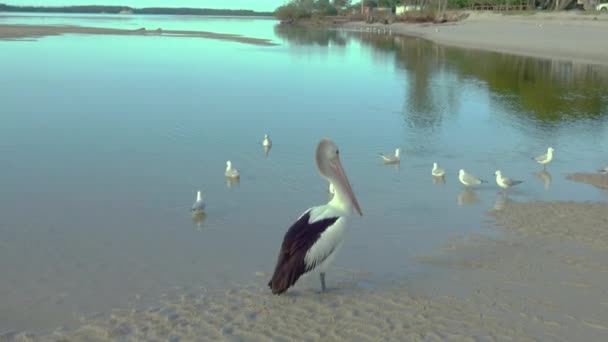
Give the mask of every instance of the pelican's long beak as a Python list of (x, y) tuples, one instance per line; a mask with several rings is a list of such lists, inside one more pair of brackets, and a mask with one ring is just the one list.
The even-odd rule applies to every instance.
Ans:
[(362, 211), (353, 191), (349, 181), (343, 168), (339, 157), (335, 162), (335, 168), (337, 181), (340, 183), (340, 188), (344, 189), (348, 198), (354, 206), (356, 211), (363, 217)]

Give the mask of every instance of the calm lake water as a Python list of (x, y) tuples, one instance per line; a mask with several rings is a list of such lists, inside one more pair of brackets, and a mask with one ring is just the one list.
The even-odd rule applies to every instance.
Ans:
[[(266, 283), (285, 230), (306, 208), (327, 201), (327, 183), (320, 179), (313, 160), (316, 143), (324, 135), (333, 138), (341, 148), (342, 160), (366, 216), (354, 219), (347, 241), (327, 279), (333, 286), (350, 271), (370, 272), (362, 287), (381, 287), (425, 275), (430, 266), (416, 263), (413, 257), (442, 246), (450, 236), (479, 232), (495, 234), (485, 213), (499, 200), (493, 174), (498, 167), (508, 176), (526, 181), (509, 195), (512, 201), (563, 200), (608, 201), (608, 192), (564, 179), (569, 172), (593, 172), (608, 161), (608, 68), (438, 46), (419, 39), (356, 32), (311, 30), (276, 27), (274, 20), (162, 16), (19, 16), (0, 17), (0, 23), (57, 24), (130, 28), (202, 30), (271, 39), (280, 45), (269, 47), (195, 38), (72, 35), (48, 37), (33, 41), (0, 41), (0, 316), (0, 330), (50, 331), (60, 326), (74, 326), (82, 315), (110, 312), (112, 308), (154, 304), (171, 289), (223, 288)], [(461, 167), (491, 182), (472, 192), (464, 192), (456, 176)], [(208, 200), (205, 221), (193, 222), (189, 209), (199, 188)], [(555, 147), (556, 157), (543, 178), (535, 174), (542, 169), (530, 157), (544, 153), (549, 145)], [(376, 152), (390, 152), (402, 147), (401, 167), (382, 165)], [(228, 158), (242, 173), (240, 184), (227, 184), (223, 175)], [(434, 184), (429, 171), (434, 160), (447, 169), (446, 183)], [(266, 132), (275, 142), (267, 157), (259, 143)], [(316, 280), (304, 286), (318, 287)]]

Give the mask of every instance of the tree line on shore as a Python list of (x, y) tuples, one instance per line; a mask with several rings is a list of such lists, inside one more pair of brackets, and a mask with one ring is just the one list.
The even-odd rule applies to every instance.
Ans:
[[(388, 12), (394, 12), (397, 6), (408, 6), (410, 10), (408, 16), (416, 13), (427, 16), (430, 14), (441, 15), (448, 9), (457, 9), (478, 8), (488, 10), (562, 10), (578, 8), (582, 8), (578, 0), (363, 0), (356, 2), (349, 0), (291, 0), (275, 10), (274, 14), (277, 19), (288, 21), (295, 21), (302, 19), (339, 15), (350, 16), (364, 15), (363, 8), (370, 9), (379, 8), (392, 9)], [(597, 0), (583, 0), (585, 9), (593, 9), (595, 6), (587, 6), (587, 2), (593, 2)]]
[(134, 8), (126, 6), (104, 6), (100, 5), (82, 6), (63, 6), (57, 7), (35, 6), (16, 6), (0, 4), (0, 12), (23, 12), (46, 13), (69, 13), (92, 14), (106, 13), (111, 14), (127, 13), (138, 14), (146, 14), (185, 15), (212, 15), (235, 16), (272, 16), (273, 12), (258, 12), (250, 10), (211, 9), (199, 8)]

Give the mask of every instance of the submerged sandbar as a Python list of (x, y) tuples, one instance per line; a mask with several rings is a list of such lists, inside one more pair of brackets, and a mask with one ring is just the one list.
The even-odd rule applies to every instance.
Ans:
[(160, 29), (150, 30), (143, 28), (132, 30), (76, 26), (27, 25), (0, 25), (0, 40), (12, 40), (34, 38), (67, 34), (111, 35), (157, 36), (184, 37), (196, 37), (237, 42), (247, 44), (266, 46), (276, 46), (277, 44), (268, 39), (248, 37), (234, 34), (227, 34), (202, 31), (178, 30), (164, 30)]

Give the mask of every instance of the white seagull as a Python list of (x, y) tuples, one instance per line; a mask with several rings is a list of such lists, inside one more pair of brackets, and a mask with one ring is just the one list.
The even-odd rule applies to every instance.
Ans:
[(498, 186), (504, 189), (508, 189), (509, 188), (517, 185), (523, 183), (523, 181), (519, 180), (514, 180), (503, 176), (500, 170), (496, 170), (495, 172), (496, 178), (496, 182)]
[(381, 153), (377, 153), (380, 155), (384, 162), (385, 163), (389, 164), (398, 163), (400, 162), (400, 148), (397, 148), (394, 155), (388, 155)]
[(320, 273), (321, 290), (325, 292), (325, 271), (340, 249), (353, 211), (363, 215), (360, 207), (340, 161), (338, 148), (332, 140), (322, 139), (319, 143), (316, 150), (316, 162), (321, 175), (335, 187), (335, 195), (327, 204), (313, 207), (305, 211), (287, 231), (284, 237), (278, 256), (274, 272), (268, 284), (273, 294), (281, 294), (296, 283), (301, 276), (314, 270), (318, 269)]
[(543, 169), (545, 169), (547, 164), (548, 164), (552, 161), (554, 149), (551, 147), (549, 147), (546, 154), (541, 155), (534, 158), (538, 163), (543, 165)]
[(437, 177), (441, 177), (445, 176), (445, 171), (444, 169), (438, 168), (438, 164), (435, 162), (433, 164), (432, 172), (432, 176)]
[(226, 163), (226, 167), (225, 176), (228, 178), (239, 178), (240, 176), (240, 174), (238, 170), (232, 168), (232, 164), (231, 161), (227, 161)]
[(203, 200), (202, 192), (201, 191), (197, 191), (197, 193), (196, 200), (192, 206), (192, 211), (203, 211), (205, 208), (205, 204)]
[(264, 138), (262, 142), (262, 146), (266, 147), (270, 147), (272, 144), (271, 140), (270, 139), (268, 134), (266, 134), (265, 133)]
[(466, 186), (472, 186), (479, 185), (483, 183), (487, 183), (487, 181), (483, 180), (480, 179), (470, 174), (466, 173), (464, 169), (460, 169), (459, 172), (459, 179), (462, 184)]

